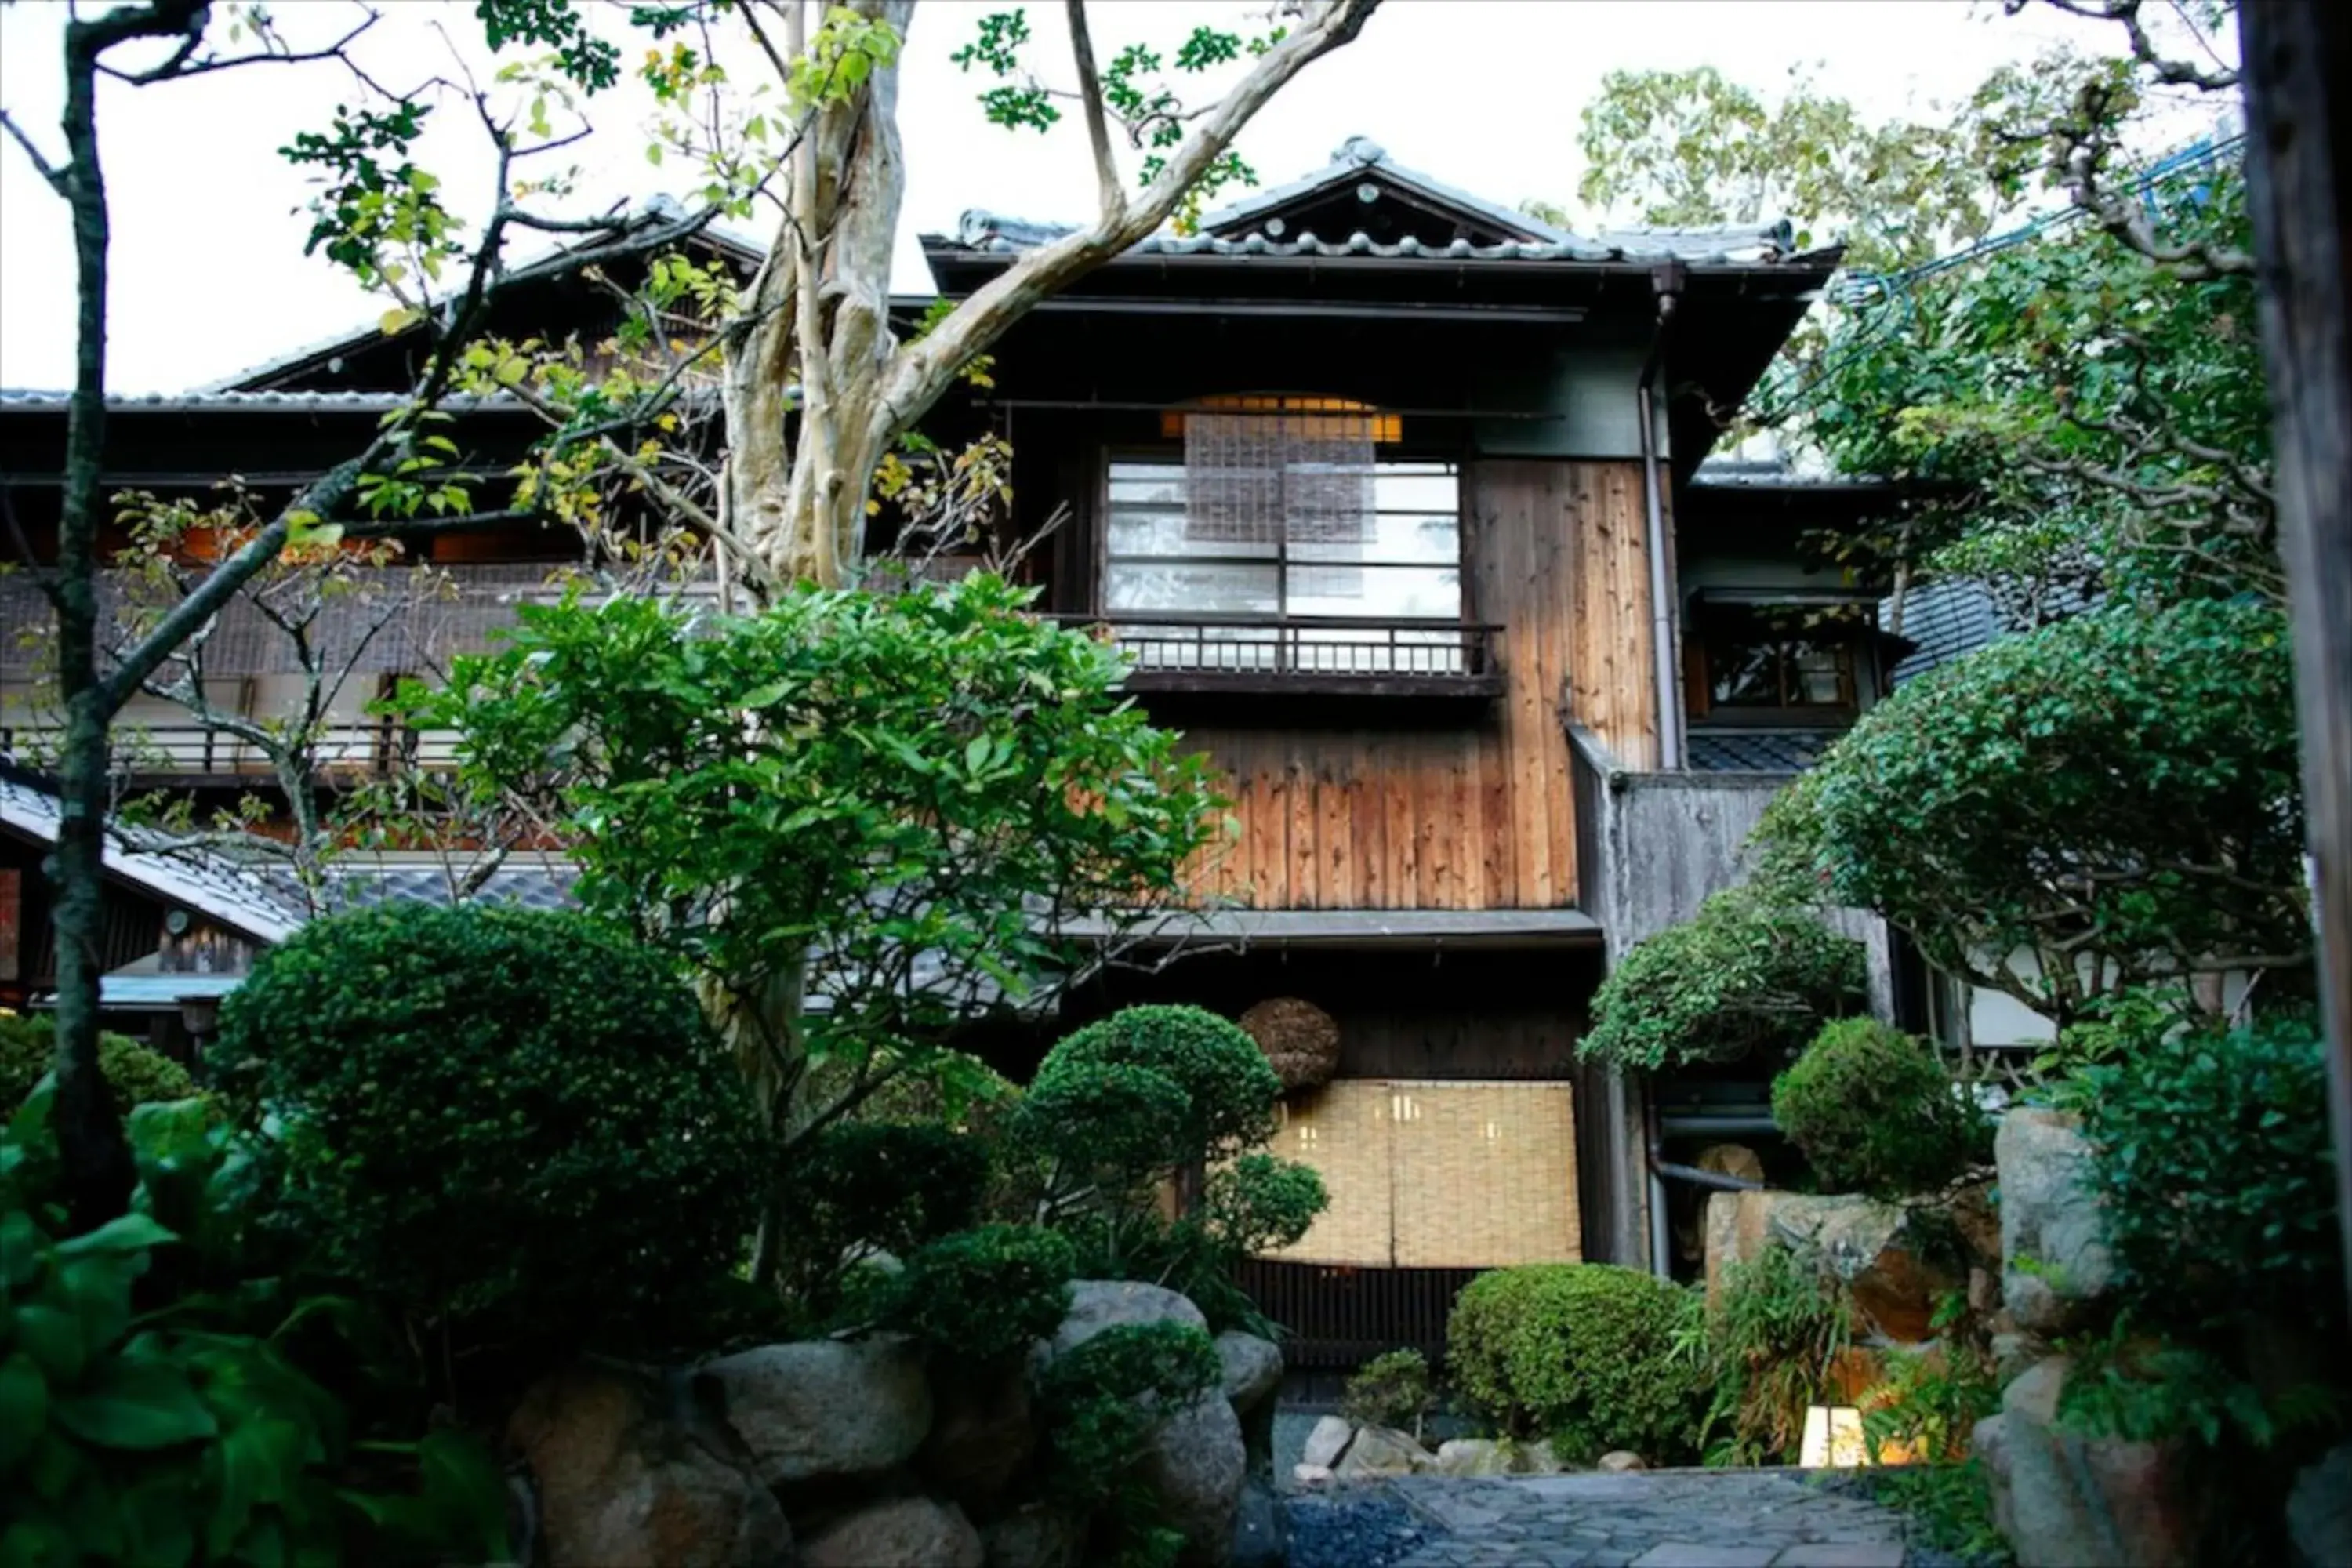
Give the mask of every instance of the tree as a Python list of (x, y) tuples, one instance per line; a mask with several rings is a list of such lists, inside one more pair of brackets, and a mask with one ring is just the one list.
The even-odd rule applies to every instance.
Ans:
[[(499, 71), (510, 110), (469, 75), (388, 93), (353, 58), (374, 13), (319, 49), (296, 49), (257, 7), (215, 16), (204, 0), (144, 0), (68, 20), (63, 37), (65, 156), (53, 160), (14, 118), (4, 128), (71, 210), (78, 266), (78, 342), (57, 562), (39, 578), (57, 612), (62, 819), (54, 865), (58, 963), (58, 1126), (78, 1226), (117, 1213), (131, 1188), (131, 1164), (94, 1055), (108, 723), (130, 695), (288, 545), (549, 513), (544, 496), (525, 492), (515, 508), (478, 514), (440, 405), (459, 382), (520, 384), (531, 366), (508, 352), (473, 353), (514, 231), (562, 237), (573, 270), (663, 251), (725, 213), (747, 217), (764, 198), (780, 209), (775, 242), (751, 289), (709, 307), (718, 330), (654, 391), (676, 393), (690, 372), (719, 383), (727, 450), (705, 531), (739, 548), (736, 564), (766, 585), (838, 584), (860, 551), (868, 490), (886, 455), (987, 347), (1038, 300), (1132, 245), (1170, 217), (1205, 177), (1231, 174), (1230, 143), (1260, 107), (1309, 62), (1352, 39), (1379, 0), (1317, 0), (1294, 29), (1255, 42), (1198, 28), (1175, 58), (1181, 71), (1249, 61), (1223, 100), (1197, 110), (1136, 83), (1145, 66), (1130, 53), (1099, 69), (1080, 0), (1068, 7), (1078, 100), (1095, 155), (1100, 206), (1092, 224), (1024, 258), (919, 338), (900, 343), (888, 323), (887, 267), (903, 183), (895, 119), (898, 57), (913, 0), (865, 0), (829, 8), (814, 27), (801, 0), (699, 0), (634, 8), (628, 21), (658, 42), (689, 31), (706, 45), (655, 49), (645, 74), (673, 112), (652, 148), (692, 153), (704, 182), (697, 208), (564, 217), (531, 203), (568, 189), (567, 180), (519, 181), (516, 163), (575, 144), (589, 130), (552, 120), (618, 79), (620, 51), (563, 0), (486, 0), (476, 9), (490, 48), (538, 45), (550, 52)], [(363, 448), (302, 488), (110, 668), (101, 667), (97, 635), (106, 375), (108, 209), (95, 92), (101, 77), (149, 87), (217, 70), (328, 60), (350, 67), (361, 99), (324, 131), (299, 132), (286, 153), (320, 179), (310, 245), (393, 301), (383, 327), (424, 336), (410, 402)], [(491, 199), (468, 246), (441, 182), (412, 156), (437, 96), (470, 107), (496, 152)], [(616, 447), (622, 470), (638, 460), (614, 437), (659, 425), (663, 406), (595, 393), (562, 416), (571, 449)], [(774, 102), (690, 117), (726, 85), (711, 40), (721, 28), (748, 42), (773, 72)], [(980, 60), (1010, 78), (1025, 29), (1016, 15), (985, 19)], [(1159, 151), (1132, 198), (1122, 188), (1111, 138), (1114, 122)], [(1053, 94), (1023, 79), (1009, 100), (1039, 123)], [(170, 52), (144, 69), (113, 64), (116, 52), (153, 40)], [(628, 477), (657, 502), (680, 499), (640, 474)]]
[(2311, 963), (2286, 625), (2275, 607), (2197, 600), (2150, 612), (2125, 603), (1995, 643), (1907, 685), (1863, 716), (1807, 777), (1773, 805), (1761, 826), (1771, 879), (1832, 904), (1872, 908), (1907, 933), (1937, 969), (2010, 994), (2063, 1026), (2122, 989), (2237, 971), (2300, 970)]

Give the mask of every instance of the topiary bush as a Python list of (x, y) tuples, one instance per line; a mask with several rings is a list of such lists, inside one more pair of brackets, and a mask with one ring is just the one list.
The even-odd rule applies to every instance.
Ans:
[(1433, 1378), (1426, 1359), (1420, 1351), (1408, 1348), (1385, 1352), (1368, 1361), (1346, 1382), (1340, 1413), (1353, 1423), (1407, 1430), (1419, 1440), (1424, 1422), (1438, 1404)]
[(824, 1129), (793, 1153), (784, 1182), (783, 1280), (793, 1294), (821, 1313), (829, 1307), (842, 1272), (866, 1252), (878, 1251), (903, 1258), (918, 1247), (978, 1222), (992, 1164), (982, 1142), (935, 1123), (840, 1122)]
[[(126, 1116), (135, 1105), (174, 1101), (193, 1097), (199, 1091), (185, 1068), (167, 1057), (119, 1034), (102, 1033), (100, 1037), (100, 1062), (117, 1110)], [(54, 1021), (50, 1017), (0, 1014), (0, 1119), (21, 1106), (52, 1068), (55, 1047)]]
[(1191, 1158), (1210, 1161), (1265, 1142), (1275, 1128), (1275, 1108), (1282, 1093), (1280, 1079), (1250, 1037), (1236, 1025), (1202, 1008), (1184, 1005), (1143, 1005), (1125, 1008), (1067, 1036), (1049, 1052), (1037, 1075), (1041, 1082), (1075, 1068), (1139, 1068), (1160, 1075), (1184, 1093), (1187, 1106), (1178, 1133)]
[(1693, 919), (1635, 943), (1594, 992), (1591, 1027), (1578, 1044), (1579, 1058), (1624, 1068), (1656, 1071), (1758, 1056), (1778, 1060), (1794, 1053), (1826, 1022), (1853, 1010), (1864, 996), (1865, 969), (1863, 944), (1827, 930), (1811, 913), (1735, 888), (1708, 897)]
[(2309, 1016), (2291, 1013), (2224, 1032), (2210, 1027), (2166, 1029), (2148, 1015), (2138, 1037), (2107, 1062), (2081, 1068), (2067, 1099), (2079, 1109), (2084, 1134), (2095, 1152), (2091, 1178), (2101, 1201), (2122, 1287), (2155, 1321), (2194, 1329), (2201, 1320), (2268, 1310), (2304, 1319), (2315, 1309), (2339, 1317), (2341, 1268), (2326, 1101), (2325, 1047)]
[(265, 954), (223, 1007), (220, 1058), (239, 1086), (238, 1114), (270, 1141), (281, 1227), (308, 1243), (320, 1265), (444, 1330), (526, 1336), (535, 1353), (562, 1354), (586, 1341), (631, 1341), (658, 1331), (664, 1304), (736, 1264), (766, 1175), (765, 1146), (740, 1077), (665, 960), (581, 916), (500, 908), (400, 906), (320, 919)]
[(1457, 1394), (1513, 1438), (1549, 1438), (1562, 1459), (1586, 1463), (1612, 1449), (1632, 1449), (1656, 1465), (1689, 1457), (1704, 1403), (1704, 1361), (1687, 1351), (1699, 1310), (1694, 1294), (1638, 1270), (1601, 1264), (1542, 1264), (1491, 1271), (1475, 1278), (1460, 1294), (1448, 1325), (1449, 1372)]
[(885, 1289), (884, 1322), (962, 1361), (983, 1363), (993, 1361), (1053, 1333), (1067, 1314), (1076, 1258), (1069, 1241), (1054, 1232), (1030, 1226), (991, 1225), (934, 1241), (906, 1258), (902, 1271)]
[(1772, 1113), (1783, 1131), (1804, 1154), (1825, 1189), (1892, 1198), (1937, 1188), (1959, 1174), (1986, 1148), (1988, 1120), (1953, 1079), (1930, 1045), (1875, 1019), (1860, 1016), (1825, 1026), (1792, 1066), (1774, 1079)]

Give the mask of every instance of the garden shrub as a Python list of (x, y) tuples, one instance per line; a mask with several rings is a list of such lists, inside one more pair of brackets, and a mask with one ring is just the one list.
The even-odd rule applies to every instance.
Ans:
[(499, 908), (397, 906), (320, 919), (266, 953), (223, 1008), (219, 1058), (241, 1086), (240, 1112), (270, 1133), (284, 1227), (311, 1243), (320, 1263), (429, 1323), (478, 1320), (553, 1356), (593, 1338), (637, 1340), (658, 1330), (665, 1304), (735, 1265), (768, 1167), (740, 1076), (663, 959), (580, 916)]
[(906, 1258), (902, 1270), (882, 1287), (884, 1321), (956, 1358), (979, 1363), (992, 1361), (1052, 1334), (1067, 1314), (1076, 1258), (1067, 1239), (1035, 1226), (992, 1225), (933, 1241)]
[[(486, 1447), (464, 1432), (445, 1428), (416, 1441), (357, 1441), (384, 1436), (296, 1359), (312, 1324), (352, 1321), (351, 1303), (320, 1297), (294, 1300), (280, 1279), (253, 1274), (224, 1242), (242, 1228), (222, 1207), (238, 1188), (229, 1132), (195, 1100), (137, 1107), (126, 1129), (139, 1178), (131, 1211), (88, 1233), (70, 1236), (53, 1185), (59, 1164), (50, 1118), (53, 1090), (42, 1088), (0, 1134), (0, 1562), (17, 1563), (496, 1561), (509, 1557), (503, 1479)], [(344, 1343), (339, 1386), (355, 1382)]]
[[(187, 1070), (170, 1058), (126, 1037), (109, 1032), (100, 1035), (99, 1059), (118, 1112), (127, 1116), (134, 1105), (185, 1100), (198, 1092)], [(55, 1045), (54, 1021), (49, 1017), (0, 1014), (0, 1117), (12, 1113), (29, 1097), (37, 1084), (52, 1069)]]
[(1192, 1159), (1211, 1160), (1264, 1142), (1275, 1130), (1274, 1109), (1282, 1094), (1280, 1079), (1254, 1042), (1238, 1026), (1202, 1008), (1183, 1005), (1143, 1005), (1126, 1008), (1071, 1033), (1048, 1053), (1037, 1077), (1045, 1081), (1073, 1068), (1147, 1069), (1175, 1084), (1186, 1096), (1186, 1112), (1181, 1126), (1181, 1142)]
[(1755, 1258), (1727, 1266), (1717, 1304), (1707, 1314), (1706, 1352), (1714, 1389), (1705, 1425), (1709, 1436), (1719, 1430), (1725, 1435), (1709, 1456), (1739, 1464), (1797, 1463), (1807, 1406), (1826, 1403), (1835, 1361), (1852, 1341), (1851, 1302), (1842, 1284), (1782, 1246), (1767, 1245)]
[(1871, 1017), (1857, 1017), (1824, 1026), (1795, 1063), (1775, 1079), (1772, 1089), (1773, 1119), (1809, 1161), (1824, 1189), (1892, 1198), (1939, 1187), (1960, 1173), (1987, 1143), (1988, 1121), (1952, 1079), (1930, 1045)]
[(1625, 1068), (1656, 1071), (1758, 1056), (1775, 1060), (1794, 1053), (1827, 1021), (1853, 1010), (1864, 995), (1865, 968), (1862, 944), (1830, 931), (1811, 913), (1735, 888), (1708, 897), (1693, 919), (1635, 943), (1604, 979), (1592, 998), (1592, 1026), (1578, 1044), (1580, 1058)]
[(819, 1311), (828, 1307), (842, 1272), (866, 1252), (877, 1251), (902, 1258), (927, 1243), (977, 1223), (991, 1169), (987, 1151), (979, 1141), (935, 1123), (840, 1122), (826, 1128), (794, 1152), (784, 1180), (784, 1280), (794, 1295)]
[(1419, 1439), (1424, 1422), (1437, 1404), (1434, 1382), (1428, 1363), (1420, 1351), (1408, 1348), (1389, 1352), (1370, 1360), (1348, 1381), (1343, 1393), (1341, 1413), (1352, 1423), (1407, 1430)]
[(1190, 1324), (1163, 1321), (1108, 1328), (1053, 1359), (1037, 1380), (1037, 1404), (1045, 1436), (1045, 1485), (1047, 1497), (1097, 1521), (1090, 1560), (1138, 1565), (1173, 1563), (1182, 1538), (1167, 1526), (1150, 1493), (1135, 1472), (1154, 1429), (1167, 1415), (1219, 1385), (1223, 1369), (1210, 1336)]
[(1458, 1299), (1448, 1326), (1449, 1372), (1457, 1392), (1512, 1438), (1548, 1438), (1565, 1460), (1585, 1463), (1614, 1448), (1636, 1451), (1654, 1464), (1685, 1458), (1696, 1439), (1705, 1369), (1686, 1349), (1696, 1300), (1691, 1293), (1639, 1270), (1601, 1264), (1540, 1264), (1492, 1271), (1472, 1280)]
[(2160, 1321), (2193, 1327), (2204, 1317), (2275, 1309), (2301, 1317), (2315, 1303), (2340, 1303), (2340, 1261), (2335, 1210), (2334, 1158), (2328, 1132), (2325, 1048), (2308, 1015), (2290, 1014), (2230, 1030), (2163, 1027), (2158, 1014), (2146, 1013), (2136, 1039), (2103, 1063), (2082, 1068), (2069, 1095), (2095, 1152), (2092, 1179), (2102, 1203), (2122, 1289)]

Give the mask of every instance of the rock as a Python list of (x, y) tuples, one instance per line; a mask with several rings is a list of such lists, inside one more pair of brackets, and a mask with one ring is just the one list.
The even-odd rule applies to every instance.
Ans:
[(870, 1477), (904, 1462), (917, 1452), (932, 1421), (932, 1402), (919, 1352), (912, 1341), (897, 1336), (878, 1336), (857, 1342), (803, 1342), (756, 1347), (709, 1363), (702, 1370), (724, 1390), (728, 1421), (740, 1433), (758, 1461), (760, 1476), (772, 1488), (822, 1479)]
[(1431, 1467), (1434, 1458), (1408, 1434), (1393, 1428), (1368, 1426), (1359, 1429), (1334, 1471), (1339, 1479), (1350, 1480), (1412, 1474)]
[(685, 1568), (780, 1568), (792, 1561), (792, 1534), (781, 1507), (752, 1471), (750, 1457), (722, 1422), (701, 1411), (692, 1399), (667, 1399), (651, 1380), (615, 1371), (584, 1368), (552, 1375), (530, 1388), (509, 1423), (508, 1440), (523, 1458), (534, 1483), (541, 1557), (548, 1568), (629, 1568), (652, 1563)]
[(803, 1544), (801, 1560), (803, 1568), (983, 1568), (984, 1552), (981, 1538), (958, 1507), (919, 1496), (875, 1503), (842, 1517)]
[(1697, 1169), (1729, 1175), (1760, 1184), (1767, 1180), (1760, 1157), (1753, 1148), (1735, 1143), (1711, 1144), (1700, 1151), (1694, 1163)]
[(1239, 1419), (1220, 1394), (1205, 1394), (1164, 1422), (1152, 1437), (1141, 1466), (1141, 1478), (1152, 1492), (1169, 1527), (1181, 1532), (1186, 1542), (1181, 1562), (1197, 1564), (1222, 1564), (1232, 1547), (1235, 1518), (1245, 1477), (1246, 1458)]
[(1197, 1307), (1181, 1293), (1140, 1281), (1081, 1281), (1073, 1283), (1070, 1309), (1045, 1349), (1046, 1359), (1056, 1357), (1110, 1327), (1171, 1321), (1187, 1323), (1206, 1332), (1206, 1321)]
[(1273, 1342), (1236, 1331), (1228, 1331), (1215, 1336), (1215, 1345), (1223, 1372), (1223, 1393), (1238, 1415), (1245, 1415), (1280, 1386), (1284, 1367), (1281, 1351)]
[(1507, 1445), (1497, 1441), (1483, 1439), (1451, 1439), (1440, 1445), (1433, 1467), (1437, 1473), (1451, 1476), (1474, 1477), (1512, 1474), (1515, 1457)]
[(935, 1368), (931, 1380), (934, 1420), (917, 1455), (917, 1466), (929, 1491), (974, 1509), (997, 1498), (1024, 1469), (1034, 1450), (1037, 1434), (1028, 1382), (1018, 1363), (986, 1371), (956, 1366)]
[(1286, 1561), (1283, 1511), (1271, 1486), (1254, 1476), (1244, 1484), (1235, 1514), (1229, 1559), (1232, 1568), (1283, 1568)]
[(1062, 1509), (1038, 1502), (1023, 1508), (985, 1526), (981, 1531), (986, 1568), (1082, 1568), (1086, 1542), (1084, 1521)]
[(2038, 1336), (2019, 1331), (1994, 1333), (1990, 1340), (1990, 1351), (1993, 1359), (1996, 1382), (2004, 1387), (2034, 1364), (2049, 1356), (2050, 1352), (2046, 1343)]
[(1532, 1475), (1557, 1475), (1568, 1468), (1557, 1457), (1549, 1439), (1515, 1446), (1513, 1451), (1514, 1473)]
[(2092, 1167), (2091, 1151), (2072, 1117), (2042, 1109), (2017, 1109), (2003, 1115), (1996, 1137), (2004, 1306), (2020, 1328), (2048, 1336), (2078, 1324), (2084, 1307), (2106, 1292), (2114, 1283), (2115, 1267), (2095, 1196), (2086, 1183)]
[(1930, 1338), (1936, 1301), (1946, 1291), (1965, 1289), (1966, 1276), (1961, 1260), (1943, 1256), (1952, 1250), (1948, 1239), (1932, 1233), (1940, 1227), (1901, 1206), (1852, 1194), (1817, 1196), (1773, 1191), (1711, 1194), (1706, 1219), (1707, 1293), (1711, 1304), (1719, 1300), (1725, 1271), (1732, 1264), (1752, 1260), (1769, 1245), (1783, 1245), (1845, 1282), (1863, 1327), (1887, 1340), (1912, 1344)]
[(1314, 1486), (1328, 1482), (1335, 1479), (1331, 1466), (1301, 1462), (1293, 1466), (1293, 1479), (1301, 1486)]
[(1617, 1450), (1602, 1455), (1597, 1464), (1597, 1470), (1607, 1473), (1622, 1473), (1645, 1470), (1649, 1468), (1644, 1458), (1637, 1453), (1625, 1450)]
[(1354, 1434), (1354, 1426), (1346, 1418), (1336, 1415), (1327, 1415), (1318, 1420), (1306, 1437), (1301, 1451), (1301, 1462), (1306, 1465), (1328, 1468), (1336, 1466), (1345, 1452)]
[(2332, 1568), (2352, 1562), (2352, 1440), (2337, 1445), (2300, 1472), (2289, 1496), (2286, 1510), (2289, 1539), (2306, 1568)]
[(1991, 1483), (1995, 1519), (2022, 1568), (2184, 1568), (2199, 1560), (2210, 1493), (2188, 1446), (2084, 1437), (2057, 1429), (2057, 1405), (2068, 1368), (2064, 1358), (2051, 1358), (2029, 1369), (2004, 1390), (2001, 1414), (1979, 1423), (1972, 1438)]

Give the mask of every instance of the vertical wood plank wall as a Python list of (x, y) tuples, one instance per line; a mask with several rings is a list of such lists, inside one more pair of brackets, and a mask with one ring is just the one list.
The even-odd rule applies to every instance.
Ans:
[(1202, 893), (1268, 909), (1533, 909), (1574, 905), (1579, 886), (1562, 705), (1634, 769), (1654, 765), (1655, 742), (1642, 474), (1637, 463), (1509, 460), (1469, 464), (1464, 493), (1472, 615), (1503, 628), (1496, 645), (1507, 688), (1500, 698), (1407, 725), (1384, 716), (1379, 700), (1359, 700), (1356, 728), (1337, 699), (1326, 727), (1301, 727), (1295, 721), (1191, 727), (1188, 734), (1225, 773), (1236, 828), (1227, 844), (1202, 862), (1195, 879)]

